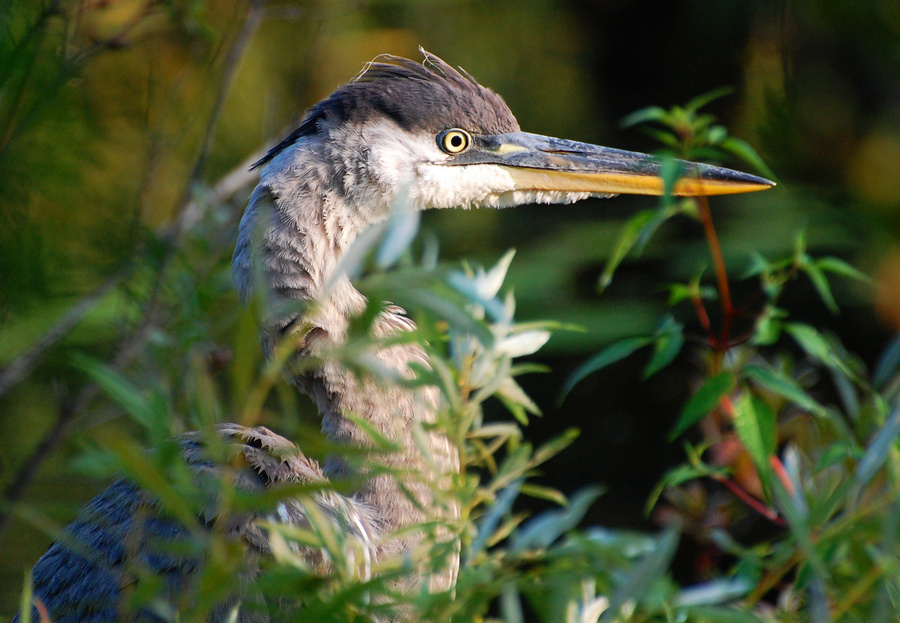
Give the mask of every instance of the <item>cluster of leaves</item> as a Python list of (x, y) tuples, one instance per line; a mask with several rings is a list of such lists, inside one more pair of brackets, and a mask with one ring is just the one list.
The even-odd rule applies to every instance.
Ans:
[[(553, 324), (515, 324), (513, 296), (498, 296), (511, 255), (491, 269), (441, 267), (429, 248), (415, 264), (406, 250), (417, 227), (417, 214), (400, 210), (350, 267), (371, 305), (352, 327), (352, 347), (333, 354), (364, 374), (382, 375), (362, 353), (385, 345), (366, 330), (389, 299), (413, 313), (419, 328), (399, 339), (418, 341), (433, 364), (414, 381), (438, 387), (447, 407), (439, 423), (458, 449), (464, 470), (447, 493), (461, 508), (459, 523), (429, 529), (459, 538), (462, 564), (454, 593), (396, 594), (393, 582), (412, 572), (402, 560), (363, 580), (343, 531), (312, 512), (309, 530), (269, 523), (273, 552), (241, 606), (251, 610), (264, 595), (275, 620), (296, 620), (299, 607), (306, 619), (321, 621), (372, 620), (401, 602), (422, 620), (619, 621), (893, 620), (900, 581), (897, 554), (899, 412), (890, 410), (897, 397), (900, 347), (893, 347), (871, 375), (831, 336), (790, 318), (780, 304), (783, 290), (799, 277), (808, 278), (828, 309), (838, 311), (827, 277), (864, 278), (838, 258), (811, 258), (802, 234), (792, 255), (775, 261), (754, 255), (743, 278), (758, 281), (760, 297), (745, 309), (735, 307), (708, 207), (703, 200), (679, 200), (667, 195), (657, 209), (640, 213), (627, 225), (600, 281), (604, 287), (628, 252), (640, 251), (657, 229), (678, 214), (699, 220), (708, 236), (716, 277), (711, 286), (700, 271), (691, 282), (670, 285), (672, 312), (653, 335), (628, 338), (602, 351), (572, 377), (569, 386), (643, 348), (653, 348), (647, 378), (669, 365), (688, 343), (680, 309), (688, 302), (703, 331), (704, 373), (672, 432), (673, 439), (693, 430), (685, 464), (666, 475), (651, 503), (661, 518), (677, 517), (657, 536), (576, 526), (600, 492), (591, 489), (566, 497), (528, 481), (538, 467), (572, 441), (572, 432), (535, 449), (520, 428), (539, 410), (515, 380), (535, 368), (513, 362), (541, 346)], [(142, 589), (131, 595), (130, 608), (154, 608), (165, 621), (200, 621), (245, 583), (246, 548), (200, 520), (211, 498), (221, 514), (253, 512), (265, 517), (287, 496), (309, 498), (322, 491), (316, 484), (251, 495), (234, 487), (230, 476), (199, 482), (183, 460), (175, 435), (222, 421), (263, 422), (297, 440), (312, 457), (335, 451), (316, 434), (316, 417), (280, 377), (290, 351), (262, 364), (252, 310), (237, 317), (227, 275), (229, 245), (215, 243), (237, 208), (214, 205), (158, 266), (140, 264), (111, 302), (125, 328), (148, 299), (155, 301), (140, 327), (149, 337), (121, 351), (142, 350), (140, 362), (110, 366), (79, 356), (74, 363), (130, 418), (115, 418), (108, 407), (79, 422), (81, 432), (111, 418), (76, 464), (91, 475), (124, 475), (152, 494), (190, 537), (182, 552), (201, 568), (193, 589), (169, 604), (159, 600), (163, 580), (137, 567)], [(49, 0), (31, 21), (11, 12), (2, 18), (8, 36), (0, 41), (0, 158), (88, 57), (122, 44), (130, 24), (70, 58), (72, 29), (60, 27), (63, 3)], [(700, 111), (710, 95), (677, 109), (643, 109), (627, 121), (660, 123), (665, 131), (654, 131), (675, 157), (701, 160), (727, 150), (768, 173), (753, 151)], [(710, 568), (705, 583), (682, 589), (668, 574), (682, 529), (718, 553), (721, 563)], [(325, 577), (313, 572), (290, 543), (326, 551), (335, 572)], [(202, 2), (146, 2), (148, 9), (166, 9), (188, 29)], [(521, 494), (557, 501), (562, 507), (528, 518), (515, 504)], [(443, 537), (419, 557), (438, 571), (457, 548)], [(511, 421), (483, 421), (483, 404), (496, 398), (509, 409)], [(673, 188), (681, 171), (669, 161), (663, 167), (667, 188)], [(744, 335), (735, 334), (736, 319), (754, 315)], [(714, 327), (707, 310), (721, 304), (721, 326)], [(41, 522), (38, 513), (20, 504), (17, 512)], [(372, 437), (377, 450), (390, 451), (390, 442)], [(21, 2), (0, 2), (0, 8), (28, 6)], [(22, 606), (32, 601), (27, 581)], [(363, 276), (368, 257), (376, 269)], [(352, 483), (332, 483), (339, 492)]]
[[(672, 440), (696, 430), (684, 444), (688, 461), (665, 475), (647, 506), (662, 519), (678, 519), (712, 561), (701, 572), (722, 582), (731, 579), (750, 620), (894, 621), (900, 584), (896, 516), (900, 498), (897, 437), (900, 432), (900, 409), (896, 405), (898, 362), (896, 346), (890, 348), (872, 374), (835, 336), (803, 322), (793, 321), (779, 303), (786, 288), (799, 278), (807, 278), (829, 311), (839, 313), (829, 276), (869, 283), (867, 277), (839, 258), (809, 256), (804, 231), (799, 234), (792, 254), (772, 261), (754, 253), (741, 280), (758, 282), (753, 298), (742, 308), (732, 301), (728, 276), (705, 198), (677, 200), (668, 196), (655, 212), (640, 213), (628, 224), (603, 276), (607, 284), (616, 266), (629, 251), (640, 250), (658, 226), (676, 214), (691, 216), (704, 226), (715, 270), (715, 285), (704, 283), (702, 268), (691, 282), (669, 285), (672, 315), (665, 318), (655, 335), (626, 338), (606, 348), (584, 364), (572, 377), (569, 386), (648, 345), (654, 350), (644, 375), (648, 378), (673, 361), (685, 344), (685, 323), (674, 320), (682, 303), (688, 303), (704, 333), (698, 358), (705, 363), (697, 386), (671, 431)], [(653, 132), (680, 157), (692, 158), (722, 149), (747, 156), (748, 146), (733, 141), (710, 117), (697, 111), (710, 98), (702, 97), (685, 107), (667, 111), (654, 107), (634, 114), (629, 121), (655, 121), (665, 128)], [(713, 326), (709, 306), (720, 305), (720, 327)], [(734, 330), (739, 319), (747, 325), (742, 334)]]

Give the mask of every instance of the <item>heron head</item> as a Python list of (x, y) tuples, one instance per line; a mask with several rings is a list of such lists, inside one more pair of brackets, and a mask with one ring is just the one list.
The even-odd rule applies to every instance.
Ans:
[[(424, 49), (424, 64), (386, 54), (369, 63), (357, 77), (311, 109), (300, 128), (261, 161), (262, 165), (308, 134), (321, 136), (332, 159), (340, 163), (338, 181), (343, 192), (362, 204), (366, 196), (380, 195), (382, 204), (394, 201), (400, 194), (418, 209), (483, 206), (500, 208), (527, 203), (569, 203), (592, 196), (608, 196), (621, 193), (658, 195), (664, 193), (659, 160), (649, 155), (523, 132), (503, 99), (462, 70), (457, 70)], [(682, 177), (673, 190), (677, 195), (709, 195), (739, 193), (767, 189), (775, 184), (767, 179), (719, 167), (682, 162)]]

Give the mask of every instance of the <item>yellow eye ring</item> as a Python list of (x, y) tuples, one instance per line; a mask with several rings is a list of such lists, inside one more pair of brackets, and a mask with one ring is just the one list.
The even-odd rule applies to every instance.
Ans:
[(440, 148), (445, 152), (452, 155), (458, 154), (466, 150), (471, 145), (472, 139), (471, 135), (467, 132), (460, 129), (454, 128), (445, 131), (438, 135), (438, 143)]

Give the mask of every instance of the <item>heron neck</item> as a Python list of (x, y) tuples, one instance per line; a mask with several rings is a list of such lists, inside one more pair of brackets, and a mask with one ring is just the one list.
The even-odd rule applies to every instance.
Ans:
[[(383, 475), (365, 479), (359, 494), (362, 500), (376, 509), (389, 530), (425, 520), (421, 507), (430, 507), (428, 483), (455, 469), (458, 463), (446, 438), (431, 432), (420, 436), (434, 455), (426, 458), (415, 440), (422, 423), (434, 422), (437, 397), (432, 387), (413, 391), (350, 370), (332, 353), (345, 342), (350, 318), (364, 310), (365, 299), (346, 278), (334, 276), (343, 252), (369, 223), (359, 216), (358, 203), (349, 201), (337, 191), (314, 192), (316, 188), (329, 188), (322, 177), (335, 173), (312, 165), (291, 170), (291, 176), (281, 174), (286, 168), (278, 165), (279, 175), (264, 176), (243, 218), (233, 264), (235, 279), (243, 298), (249, 299), (254, 275), (262, 274), (275, 314), (264, 329), (264, 342), (269, 351), (291, 326), (303, 325), (304, 330), (297, 356), (313, 356), (322, 363), (314, 369), (290, 377), (293, 383), (316, 402), (322, 418), (322, 431), (332, 442), (357, 447), (372, 447), (372, 438), (355, 423), (354, 418), (365, 420), (368, 427), (395, 443), (398, 451), (374, 454), (373, 459), (385, 467), (423, 473), (403, 483), (419, 500), (419, 507), (411, 502), (394, 477)], [(416, 345), (400, 345), (366, 352), (366, 357), (378, 367), (409, 379), (411, 361), (427, 365), (425, 353)], [(384, 312), (373, 325), (374, 334), (380, 338), (415, 326), (396, 308)], [(370, 470), (336, 457), (326, 462), (326, 472), (330, 477), (368, 474)]]

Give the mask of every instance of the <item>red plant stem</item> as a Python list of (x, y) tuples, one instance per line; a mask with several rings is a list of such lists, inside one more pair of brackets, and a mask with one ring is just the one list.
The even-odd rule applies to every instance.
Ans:
[(780, 526), (785, 526), (786, 522), (775, 510), (771, 508), (728, 478), (720, 475), (714, 475), (713, 478), (728, 488), (731, 492), (748, 506), (770, 521)]
[(728, 346), (733, 319), (735, 313), (731, 297), (726, 268), (721, 248), (713, 222), (708, 200), (705, 196), (697, 196), (698, 213), (704, 229), (717, 278), (723, 313), (723, 323), (722, 332), (715, 347), (720, 357)]
[(788, 494), (792, 496), (796, 495), (796, 491), (792, 480), (783, 464), (777, 456), (772, 456), (770, 459), (770, 464), (779, 480), (784, 487)]
[(690, 297), (695, 309), (695, 312), (702, 327), (706, 333), (710, 346), (715, 347), (717, 342), (716, 337), (712, 330), (711, 323), (709, 317), (702, 300), (699, 295), (695, 295)]

